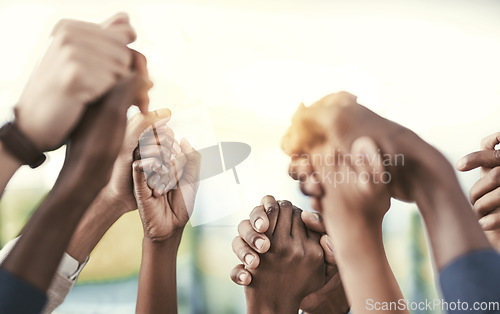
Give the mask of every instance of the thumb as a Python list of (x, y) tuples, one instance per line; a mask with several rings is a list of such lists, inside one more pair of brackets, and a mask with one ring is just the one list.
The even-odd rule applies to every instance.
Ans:
[(134, 194), (136, 198), (147, 199), (152, 196), (152, 190), (148, 187), (147, 182), (144, 164), (145, 160), (137, 160), (132, 164), (133, 172), (133, 176)]
[(152, 118), (155, 120), (153, 120), (155, 125), (156, 126), (160, 120), (162, 124), (167, 123), (171, 118), (172, 113), (170, 109), (166, 108), (164, 108), (157, 110), (153, 111), (153, 113), (156, 117)]
[(326, 231), (325, 227), (324, 222), (321, 216), (317, 213), (312, 212), (304, 210), (301, 214), (301, 217), (303, 221), (307, 228), (316, 232), (321, 233), (325, 233)]

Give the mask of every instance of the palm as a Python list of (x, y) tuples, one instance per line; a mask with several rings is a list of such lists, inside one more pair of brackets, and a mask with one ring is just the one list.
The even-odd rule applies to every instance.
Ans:
[(194, 209), (194, 203), (197, 190), (199, 183), (200, 158), (198, 153), (181, 141), (181, 145), (184, 149), (183, 153), (187, 153), (187, 163), (182, 171), (181, 177), (176, 187), (165, 194), (158, 197), (153, 196), (153, 190), (148, 186), (145, 173), (140, 168), (141, 160), (134, 162), (133, 178), (134, 176), (134, 194), (142, 220), (145, 234), (152, 239), (160, 240), (169, 236), (172, 232), (183, 228), (187, 222)]
[(177, 200), (181, 191), (175, 190), (171, 190), (165, 195), (163, 195), (158, 198), (151, 196), (145, 200), (140, 197), (139, 196), (137, 201), (142, 221), (148, 236), (153, 239), (161, 239), (166, 237), (173, 232), (184, 227), (189, 218), (189, 214), (186, 208), (181, 201)]

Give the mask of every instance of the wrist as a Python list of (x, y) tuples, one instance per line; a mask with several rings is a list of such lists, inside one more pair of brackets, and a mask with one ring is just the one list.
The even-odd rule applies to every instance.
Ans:
[(299, 310), (300, 304), (300, 298), (292, 298), (288, 295), (281, 298), (274, 294), (272, 296), (268, 293), (263, 293), (263, 291), (258, 291), (258, 289), (250, 287), (245, 287), (245, 291), (247, 306), (247, 314), (297, 314)]
[(178, 248), (180, 244), (182, 236), (183, 230), (185, 228), (180, 228), (175, 230), (174, 230), (165, 236), (161, 238), (153, 238), (149, 236), (145, 233), (144, 235), (143, 244), (154, 249), (163, 250), (167, 248)]
[(119, 195), (111, 186), (109, 182), (101, 191), (100, 195), (102, 203), (106, 204), (106, 210), (111, 211), (114, 215), (119, 217), (128, 212), (137, 208), (133, 206), (130, 206), (130, 202), (124, 199), (123, 195)]

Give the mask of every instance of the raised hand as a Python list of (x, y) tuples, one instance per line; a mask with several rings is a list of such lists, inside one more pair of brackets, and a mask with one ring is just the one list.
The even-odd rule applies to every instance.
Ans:
[(482, 140), (481, 145), (481, 150), (467, 155), (460, 159), (457, 163), (457, 169), (461, 171), (468, 171), (480, 167), (481, 173), (481, 177), (473, 186), (470, 191), (470, 201), (477, 216), (480, 224), (491, 244), (495, 247), (497, 251), (500, 251), (500, 151), (495, 149), (495, 146), (500, 143), (500, 133), (494, 133)]
[(142, 159), (136, 160), (133, 165), (134, 193), (142, 220), (146, 237), (154, 241), (161, 241), (176, 231), (182, 231), (193, 211), (195, 198), (199, 183), (199, 175), (201, 158), (200, 154), (193, 149), (187, 140), (182, 139), (180, 145), (176, 143), (171, 134), (165, 129), (155, 129), (145, 131), (139, 140), (140, 146), (136, 154)]
[(131, 167), (134, 160), (134, 151), (139, 143), (139, 139), (142, 133), (153, 125), (159, 130), (163, 128), (168, 129), (165, 124), (170, 120), (171, 112), (169, 109), (161, 109), (151, 112), (145, 113), (139, 113), (130, 118), (127, 123), (127, 127), (121, 150), (114, 165), (112, 175), (109, 184), (103, 189), (103, 195), (114, 203), (121, 204), (117, 207), (120, 215), (126, 212), (137, 209), (137, 205), (133, 190), (133, 183)]
[(50, 283), (65, 249), (81, 217), (100, 191), (108, 182), (114, 162), (121, 148), (126, 125), (126, 112), (128, 108), (142, 91), (148, 87), (142, 77), (132, 74), (120, 82), (102, 99), (102, 103), (88, 108), (82, 120), (71, 137), (65, 162), (53, 189), (28, 222), (22, 232), (23, 236), (2, 265), (3, 268), (23, 279), (42, 291), (46, 290)]
[[(104, 94), (121, 79), (130, 73), (132, 60), (136, 58), (133, 53), (126, 45), (135, 40), (136, 35), (129, 22), (128, 16), (124, 14), (118, 14), (101, 24), (97, 24), (72, 20), (62, 20), (54, 27), (52, 42), (36, 70), (34, 71), (15, 108), (16, 122), (21, 130), (28, 136), (41, 151), (51, 150), (59, 147), (74, 128), (80, 119), (88, 104), (96, 100)], [(138, 104), (143, 112), (147, 111), (147, 104), (144, 92), (138, 95)]]
[[(305, 297), (315, 291), (319, 290), (327, 282), (325, 267), (325, 262), (322, 248), (320, 244), (320, 234), (306, 228), (301, 218), (301, 210), (295, 207), (288, 201), (277, 202), (268, 213), (269, 221), (269, 227), (265, 234), (270, 244), (269, 250), (258, 257), (260, 261), (257, 268), (246, 268), (251, 275), (251, 282), (244, 288), (247, 299), (247, 313), (293, 313), (298, 311), (300, 304)], [(252, 232), (251, 227), (244, 223), (239, 227), (243, 229), (250, 227), (246, 232)], [(242, 250), (237, 250), (241, 254)], [(241, 256), (244, 261), (245, 256)]]
[(199, 178), (201, 155), (191, 147), (187, 140), (182, 139), (180, 145), (176, 143), (171, 132), (167, 127), (149, 129), (144, 132), (139, 141), (140, 146), (136, 149), (135, 157), (143, 159), (134, 161), (133, 167), (134, 192), (144, 229), (144, 236), (141, 267), (139, 277), (139, 285), (136, 312), (141, 313), (177, 313), (176, 274), (176, 258), (182, 235), (183, 230), (193, 211), (195, 198), (199, 183)]
[[(264, 233), (269, 229), (269, 218), (267, 213), (272, 208), (279, 206), (274, 197), (270, 196), (266, 196), (261, 200), (261, 205), (256, 207), (250, 214), (250, 220), (245, 220), (241, 222), (238, 228), (239, 235), (234, 239), (232, 244), (233, 250), (243, 264), (237, 265), (231, 272), (231, 279), (237, 284), (246, 286), (250, 284), (252, 280), (252, 276), (247, 269), (254, 269), (259, 267), (260, 261), (260, 255), (268, 251), (270, 247), (270, 241)], [(326, 280), (324, 286), (308, 295), (300, 302), (300, 309), (310, 314), (333, 313), (347, 313), (350, 307), (346, 299), (345, 295), (336, 264), (331, 241), (325, 233), (325, 227), (319, 214), (303, 211), (301, 217), (304, 223), (309, 230), (323, 234), (321, 238), (320, 243), (324, 253), (326, 266), (325, 271)]]
[[(405, 201), (415, 201), (427, 226), (435, 261), (439, 270), (451, 261), (466, 252), (489, 247), (486, 238), (479, 227), (459, 184), (452, 167), (442, 154), (405, 127), (381, 117), (358, 103), (356, 97), (345, 92), (326, 96), (309, 107), (301, 106), (292, 119), (292, 125), (283, 139), (282, 145), (286, 153), (290, 155), (292, 161), (306, 159), (306, 163), (310, 165), (310, 171), (304, 174), (295, 174), (291, 170), (291, 176), (304, 182), (303, 188), (314, 189), (305, 191), (312, 199), (315, 207), (320, 208), (320, 203), (329, 188), (335, 195), (334, 187), (348, 188), (348, 177), (340, 178), (340, 182), (336, 181), (335, 167), (343, 167), (344, 171), (350, 168), (344, 166), (357, 158), (351, 157), (355, 142), (362, 137), (372, 142), (368, 147), (374, 148), (382, 160), (382, 165), (367, 165), (378, 173), (368, 176), (368, 182), (373, 183), (373, 179), (380, 175), (384, 180), (383, 184), (361, 186), (357, 193), (362, 192), (365, 188), (373, 189), (372, 198), (382, 207), (371, 209), (379, 219), (384, 212), (384, 206), (392, 197)], [(326, 211), (334, 211), (338, 210), (331, 203), (321, 207)], [(329, 218), (324, 212), (323, 216), (328, 230)], [(457, 240), (452, 246), (449, 242), (450, 237)], [(469, 230), (467, 236), (460, 230)], [(352, 179), (359, 176), (354, 172)], [(377, 194), (384, 198), (374, 197)]]

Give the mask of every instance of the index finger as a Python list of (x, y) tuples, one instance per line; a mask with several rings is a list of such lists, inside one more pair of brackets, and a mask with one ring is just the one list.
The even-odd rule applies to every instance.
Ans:
[(267, 195), (262, 198), (261, 203), (265, 210), (265, 214), (267, 218), (268, 222), (268, 228), (266, 228), (266, 230), (269, 234), (273, 234), (276, 226), (277, 220), (277, 216), (279, 216), (275, 214), (271, 215), (271, 219), (268, 218), (271, 213), (275, 213), (279, 212), (279, 206), (276, 200), (273, 196), (269, 195)]
[(473, 152), (463, 157), (458, 161), (456, 166), (457, 170), (462, 171), (468, 171), (474, 169), (478, 167), (493, 168), (500, 165), (500, 150), (483, 150), (481, 151)]

